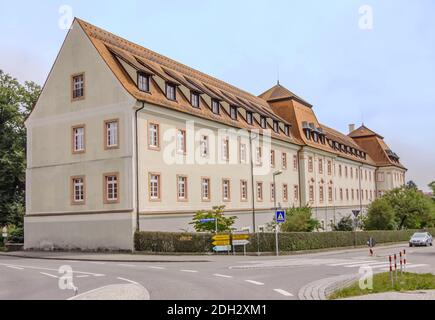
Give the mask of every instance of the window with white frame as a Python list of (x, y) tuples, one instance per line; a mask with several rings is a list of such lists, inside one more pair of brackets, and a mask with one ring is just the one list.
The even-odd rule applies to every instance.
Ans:
[(73, 191), (72, 189), (73, 194), (71, 195), (73, 195), (72, 199), (74, 204), (79, 204), (84, 203), (85, 199), (85, 190), (84, 177), (73, 177), (72, 179), (72, 183)]
[(85, 127), (83, 126), (76, 126), (78, 127), (73, 127), (73, 152), (76, 153), (80, 153), (85, 151)]
[(308, 170), (309, 172), (313, 172), (313, 157), (309, 156), (311, 157), (308, 157)]
[(175, 101), (176, 99), (176, 86), (174, 84), (167, 82), (166, 85), (166, 95), (167, 99)]
[(224, 179), (222, 183), (222, 191), (223, 201), (229, 201), (230, 199), (230, 180), (228, 179)]
[(202, 200), (210, 200), (210, 179), (208, 178), (202, 178), (201, 181), (201, 192)]
[(106, 121), (105, 126), (106, 126), (105, 130), (106, 134), (106, 148), (114, 148), (118, 147), (119, 127), (118, 129), (119, 124), (118, 120), (108, 120), (110, 121)]
[(294, 193), (294, 201), (298, 201), (299, 199), (299, 189), (298, 185), (294, 185), (294, 189), (293, 187)]
[(257, 147), (256, 150), (256, 163), (257, 165), (261, 165), (262, 163), (262, 149), (261, 147)]
[(319, 200), (322, 204), (324, 201), (324, 188), (323, 186), (319, 186)]
[(79, 100), (84, 98), (85, 94), (85, 81), (84, 74), (79, 74), (72, 77), (72, 100)]
[(288, 201), (288, 186), (287, 184), (283, 184), (283, 201), (286, 202)]
[(139, 90), (145, 92), (149, 92), (150, 90), (150, 85), (149, 87), (150, 81), (150, 76), (143, 73), (138, 73), (138, 86)]
[(256, 187), (257, 185), (257, 201), (262, 201), (263, 199), (263, 183), (261, 182), (257, 182)]
[(271, 201), (275, 201), (276, 192), (275, 191), (275, 185), (276, 184), (272, 183), (270, 185), (270, 197)]
[(260, 119), (260, 124), (263, 129), (266, 129), (267, 125), (266, 117), (261, 116)]
[(200, 106), (200, 96), (199, 94), (195, 92), (191, 92), (191, 105), (196, 108), (199, 108)]
[(385, 176), (383, 172), (378, 172), (377, 177), (377, 181), (380, 182), (384, 182), (385, 178)]
[(252, 112), (247, 112), (246, 115), (246, 120), (248, 124), (252, 125), (253, 123), (253, 116)]
[(185, 154), (186, 152), (186, 131), (182, 129), (178, 129), (177, 132), (177, 152), (181, 154)]
[(332, 162), (333, 161), (329, 160), (327, 162), (327, 169), (328, 175), (332, 175)]
[(286, 152), (282, 152), (281, 156), (282, 160), (282, 167), (283, 169), (287, 169), (287, 154)]
[(200, 144), (200, 148), (201, 156), (204, 157), (208, 157), (209, 155), (209, 137), (204, 135), (205, 136), (201, 136)]
[(154, 123), (150, 123), (148, 132), (149, 134), (149, 147), (152, 148), (159, 148), (159, 125)]
[(149, 178), (150, 179), (149, 186), (149, 192), (150, 200), (160, 200), (160, 174), (150, 173)]
[(279, 123), (278, 121), (274, 121), (273, 124), (273, 128), (274, 132), (278, 133), (279, 131)]
[(297, 155), (293, 155), (293, 168), (295, 171), (298, 170), (298, 159)]
[(270, 165), (272, 168), (275, 167), (275, 150), (270, 150)]
[(212, 112), (216, 114), (220, 114), (220, 102), (218, 100), (214, 99), (212, 101)]
[(289, 136), (290, 134), (290, 126), (289, 125), (285, 125), (284, 128), (285, 135)]
[(310, 202), (314, 202), (314, 186), (310, 185), (309, 188), (309, 200)]
[(185, 176), (178, 176), (177, 179), (177, 194), (178, 200), (187, 200), (187, 177)]
[(233, 106), (231, 106), (230, 109), (230, 115), (233, 120), (237, 120), (237, 107)]
[(247, 181), (245, 180), (241, 180), (241, 199), (242, 201), (246, 201), (248, 196), (247, 185)]
[(319, 158), (318, 162), (319, 170), (319, 174), (323, 174), (323, 159)]
[(332, 187), (328, 187), (328, 201), (331, 202), (333, 201), (333, 189)]
[(106, 194), (105, 200), (109, 202), (117, 202), (118, 200), (118, 175), (116, 174), (107, 174), (109, 175), (105, 175), (105, 186), (106, 190), (105, 194)]
[(247, 161), (247, 151), (246, 144), (244, 143), (240, 143), (240, 162), (242, 163), (246, 163)]
[(229, 140), (226, 136), (226, 138), (223, 138), (222, 143), (222, 160), (227, 161), (229, 160)]

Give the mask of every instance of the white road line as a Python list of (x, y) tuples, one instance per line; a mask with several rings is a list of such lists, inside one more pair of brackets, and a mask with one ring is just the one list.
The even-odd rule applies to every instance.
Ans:
[(293, 294), (281, 289), (273, 289), (274, 291), (281, 294), (285, 296), (293, 296)]
[[(50, 271), (58, 272), (60, 270), (58, 269), (47, 268), (30, 266), (16, 265), (14, 265), (12, 266), (19, 267), (26, 269), (26, 268), (29, 269), (39, 270)], [(98, 274), (89, 272), (77, 271), (73, 271), (73, 274), (86, 274), (98, 277), (106, 276), (103, 274)], [(0, 263), (0, 265), (6, 266), (6, 267), (10, 265), (11, 264), (4, 264)]]
[(350, 265), (345, 265), (344, 267), (348, 268), (355, 267), (367, 266), (374, 267), (378, 265), (384, 265), (389, 263), (383, 262), (377, 262), (375, 263), (361, 263)]
[(8, 268), (20, 270), (24, 270), (24, 268), (13, 266), (7, 266)]
[(355, 261), (349, 262), (351, 261), (346, 262), (331, 264), (326, 264), (329, 266), (341, 266), (350, 265), (358, 263), (358, 264), (367, 263), (374, 263), (378, 261), (372, 260), (368, 260), (366, 261)]
[[(414, 265), (407, 265), (405, 271), (404, 269), (405, 273), (407, 269), (421, 267), (427, 266), (427, 264), (416, 264)], [(385, 269), (381, 269), (381, 271), (389, 271), (389, 268), (383, 268)], [(400, 268), (398, 267), (397, 271), (400, 272)], [(393, 271), (394, 273), (394, 270)]]
[(161, 270), (166, 269), (166, 268), (158, 266), (148, 266), (148, 268), (153, 269)]
[(76, 276), (76, 278), (85, 278), (90, 276), (88, 275), (80, 275)]
[(182, 272), (192, 273), (196, 273), (199, 271), (193, 270), (179, 270)]
[(100, 262), (94, 261), (96, 262), (90, 262), (90, 263), (99, 265), (103, 265), (107, 263), (105, 262)]
[(217, 277), (228, 278), (233, 278), (233, 276), (226, 275), (220, 274), (212, 274)]
[(54, 275), (48, 273), (40, 272), (40, 274), (54, 278), (58, 278), (58, 276)]
[(250, 280), (245, 280), (246, 282), (257, 285), (264, 285), (264, 283), (256, 281)]
[(134, 281), (120, 277), (117, 277), (117, 279), (131, 283), (136, 285), (140, 285), (140, 284)]
[(137, 267), (135, 265), (129, 264), (118, 264), (118, 266), (129, 267)]

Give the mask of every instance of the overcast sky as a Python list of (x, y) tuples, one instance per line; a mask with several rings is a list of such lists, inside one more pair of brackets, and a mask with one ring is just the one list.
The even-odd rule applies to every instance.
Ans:
[[(402, 162), (409, 170), (407, 178), (415, 181), (420, 188), (427, 190), (427, 184), (435, 178), (435, 1), (429, 0), (410, 1), (404, 0), (361, 1), (357, 0), (301, 1), (228, 1), (224, 0), (172, 1), (67, 1), (46, 0), (42, 1), (0, 0), (0, 69), (23, 81), (30, 80), (43, 84), (67, 32), (60, 27), (68, 13), (60, 8), (65, 4), (71, 8), (72, 14), (128, 39), (257, 95), (276, 84), (278, 69), (281, 84), (312, 103), (320, 122), (346, 133), (349, 122), (360, 125), (362, 121), (370, 128), (382, 135), (393, 151), (399, 154)], [(368, 10), (360, 13), (359, 9), (367, 4), (373, 10), (373, 24), (370, 28)]]

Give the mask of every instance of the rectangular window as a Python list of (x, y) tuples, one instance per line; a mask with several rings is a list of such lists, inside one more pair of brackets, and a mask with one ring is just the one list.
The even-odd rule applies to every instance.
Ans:
[(318, 166), (319, 164), (319, 174), (323, 174), (323, 159), (319, 159)]
[(207, 157), (209, 156), (209, 137), (207, 136), (202, 136), (200, 142), (200, 148), (201, 156), (206, 158)]
[(270, 199), (271, 201), (275, 201), (275, 197), (276, 193), (275, 188), (275, 184), (271, 183), (270, 186)]
[(281, 157), (282, 155), (282, 169), (287, 169), (287, 154), (286, 152), (282, 152)]
[(76, 176), (78, 177), (73, 177), (71, 178), (72, 186), (72, 203), (73, 205), (80, 204), (84, 204), (85, 202), (85, 177), (83, 176)]
[(342, 167), (343, 166), (339, 165), (339, 176), (342, 177)]
[(257, 182), (256, 187), (257, 185), (257, 201), (263, 201), (263, 183), (261, 182)]
[(177, 199), (180, 201), (186, 201), (188, 198), (187, 180), (187, 176), (182, 176), (178, 175), (177, 178)]
[(186, 131), (182, 129), (178, 129), (177, 134), (177, 152), (180, 154), (186, 154)]
[(333, 201), (333, 189), (332, 187), (328, 187), (328, 201), (331, 202)]
[(328, 159), (327, 166), (328, 175), (332, 175), (332, 162), (333, 161), (329, 160)]
[(156, 173), (150, 173), (149, 176), (149, 197), (151, 201), (156, 201), (160, 200), (161, 196), (160, 195), (160, 174)]
[(284, 127), (284, 131), (285, 135), (290, 136), (290, 126), (289, 125), (285, 125)]
[(355, 200), (354, 191), (354, 189), (352, 189), (351, 192), (351, 196), (352, 200)]
[(246, 144), (242, 143), (240, 143), (240, 162), (242, 163), (246, 163), (247, 161), (247, 151)]
[(298, 201), (299, 199), (299, 187), (296, 185), (294, 185), (294, 201)]
[(348, 168), (349, 167), (345, 166), (345, 176), (347, 179), (348, 175)]
[(260, 124), (263, 129), (266, 129), (267, 125), (266, 118), (262, 116), (260, 118)]
[(279, 131), (279, 125), (278, 121), (274, 121), (273, 124), (273, 128), (274, 132), (278, 133)]
[(218, 100), (214, 99), (212, 101), (212, 112), (216, 114), (220, 114), (220, 102)]
[(319, 186), (319, 200), (322, 204), (324, 201), (324, 188), (323, 186)]
[(167, 82), (166, 85), (166, 95), (167, 99), (174, 101), (176, 100), (176, 86), (174, 84)]
[(150, 90), (150, 85), (149, 87), (150, 81), (150, 76), (143, 73), (138, 73), (138, 86), (139, 90), (145, 92), (149, 92)]
[(298, 169), (298, 159), (297, 155), (293, 155), (293, 167), (294, 171), (297, 171)]
[(205, 201), (209, 201), (210, 199), (210, 179), (208, 178), (202, 178), (201, 183), (201, 190), (202, 200)]
[(237, 120), (237, 107), (233, 106), (231, 106), (230, 109), (230, 115), (233, 120)]
[(248, 191), (247, 187), (248, 189), (247, 181), (245, 180), (241, 180), (241, 184), (240, 182), (241, 188), (241, 201), (247, 201), (248, 197)]
[(119, 181), (119, 177), (118, 173), (112, 173), (108, 174), (104, 174), (104, 197), (105, 203), (115, 203), (119, 202), (119, 190), (118, 185)]
[(108, 120), (106, 121), (105, 122), (105, 148), (107, 149), (111, 149), (118, 148), (119, 146), (119, 121), (117, 120)]
[(313, 172), (313, 159), (312, 157), (308, 157), (308, 170), (309, 172)]
[(148, 130), (148, 142), (149, 148), (153, 149), (157, 149), (160, 147), (159, 130), (159, 125), (154, 123), (149, 123)]
[(200, 97), (198, 93), (192, 92), (191, 93), (191, 105), (196, 108), (199, 108), (200, 106)]
[(85, 78), (84, 73), (72, 76), (72, 101), (74, 101), (84, 99), (85, 95)]
[(257, 147), (256, 150), (256, 164), (259, 166), (263, 165), (262, 164), (262, 149), (261, 147)]
[(350, 178), (353, 179), (353, 169), (354, 168), (350, 167)]
[(270, 152), (270, 165), (273, 169), (275, 166), (275, 152), (276, 151), (272, 150)]
[(385, 177), (383, 172), (378, 172), (377, 177), (377, 181), (380, 182), (384, 182)]
[(346, 200), (349, 201), (349, 191), (350, 190), (346, 189)]
[(314, 202), (314, 186), (310, 185), (312, 186), (309, 186), (309, 200), (310, 202)]
[(253, 124), (253, 116), (252, 112), (247, 112), (246, 115), (247, 123), (251, 125)]
[(288, 202), (288, 186), (287, 184), (283, 184), (283, 200), (284, 202)]
[(85, 151), (85, 126), (83, 125), (79, 125), (81, 126), (76, 126), (72, 128), (72, 138), (73, 152), (74, 154), (79, 153), (84, 153)]
[(222, 160), (227, 161), (229, 160), (229, 140), (228, 138), (224, 138), (222, 141)]
[(340, 188), (340, 200), (343, 201), (343, 190), (344, 189)]
[(230, 180), (228, 179), (223, 179), (222, 184), (222, 193), (223, 201), (230, 201)]

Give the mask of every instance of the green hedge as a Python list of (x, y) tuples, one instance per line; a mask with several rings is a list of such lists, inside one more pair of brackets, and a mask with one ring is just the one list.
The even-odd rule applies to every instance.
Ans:
[[(280, 251), (285, 252), (343, 247), (360, 246), (364, 246), (370, 237), (374, 238), (377, 244), (408, 241), (411, 235), (420, 230), (401, 230), (399, 231), (372, 231), (350, 232), (305, 232), (279, 233), (279, 243)], [(135, 234), (135, 250), (140, 251), (170, 253), (199, 253), (212, 252), (212, 240), (213, 234), (205, 233), (176, 233), (154, 232), (140, 232)], [(275, 233), (259, 233), (250, 235), (250, 243), (246, 248), (248, 252), (257, 252), (258, 246), (261, 252), (275, 252)], [(427, 229), (430, 233), (435, 234), (435, 229)]]

